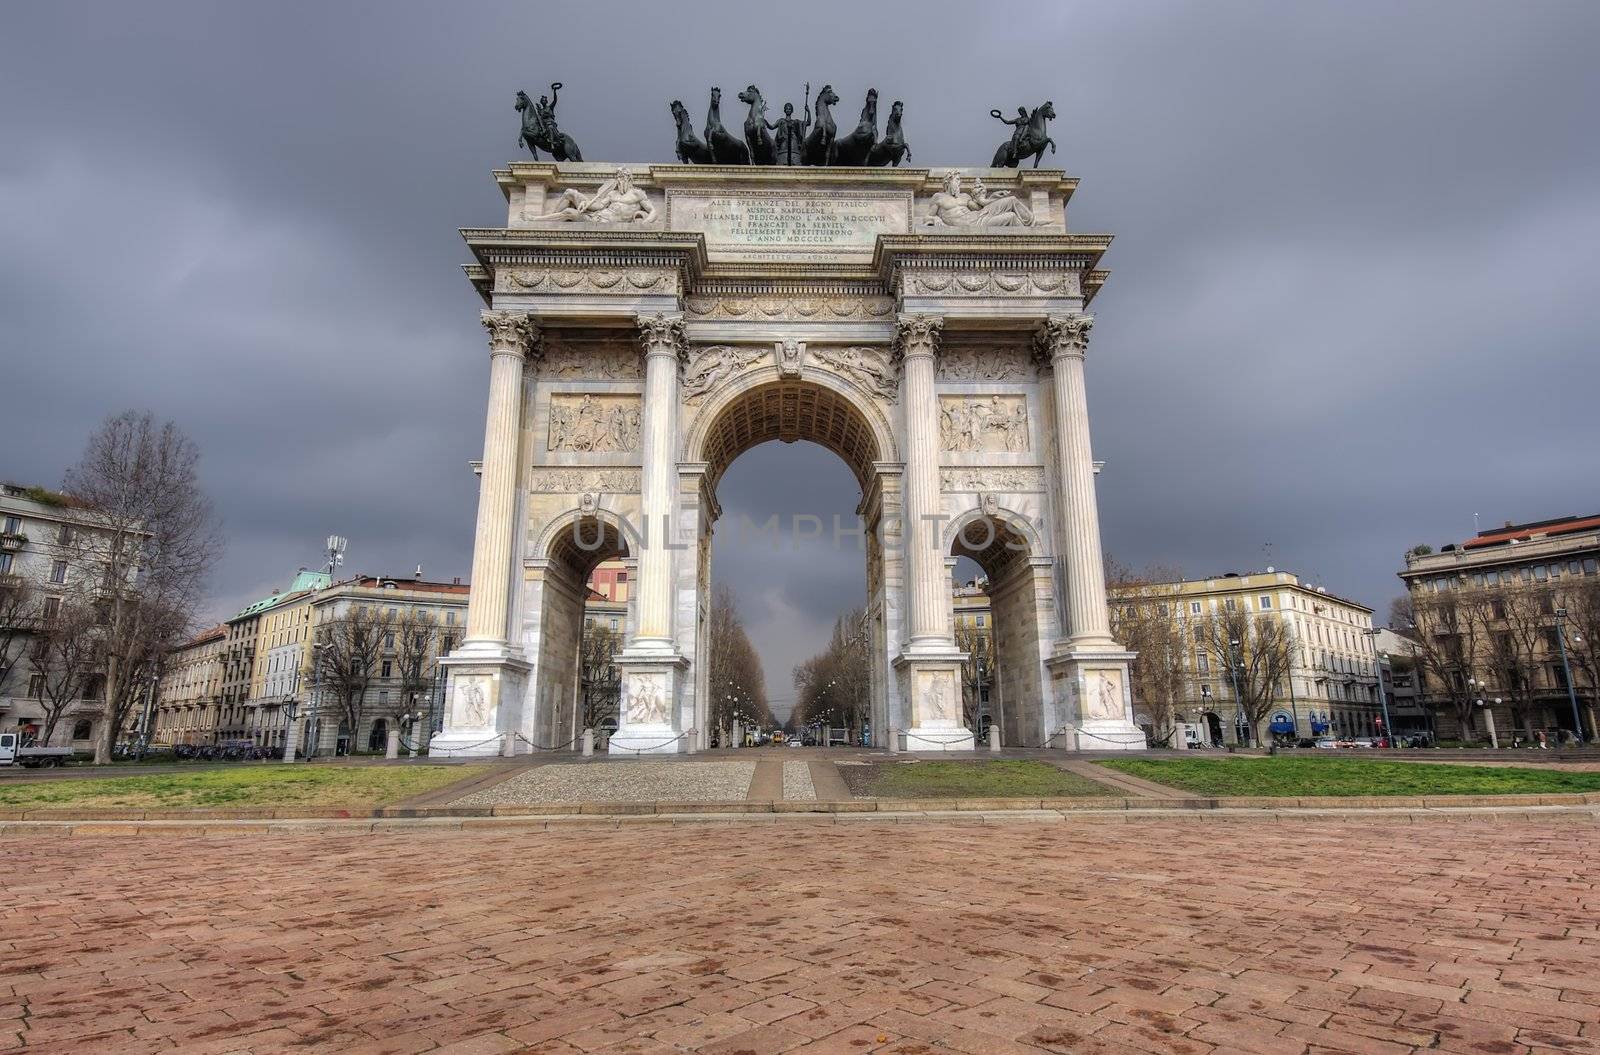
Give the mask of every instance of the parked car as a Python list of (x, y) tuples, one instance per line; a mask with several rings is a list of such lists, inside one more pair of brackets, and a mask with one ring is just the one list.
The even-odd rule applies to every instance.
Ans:
[(803, 746), (801, 740), (797, 737), (791, 737), (786, 742), (788, 747), (793, 748), (798, 748)]

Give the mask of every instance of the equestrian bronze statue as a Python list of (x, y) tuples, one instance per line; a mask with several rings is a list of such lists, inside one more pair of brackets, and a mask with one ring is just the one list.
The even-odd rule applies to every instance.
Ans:
[(877, 139), (877, 89), (869, 89), (857, 128), (853, 132), (839, 140), (834, 163), (841, 166), (863, 166), (867, 164), (869, 155)]
[(836, 125), (831, 114), (831, 107), (839, 103), (840, 99), (829, 84), (825, 84), (818, 92), (813, 126), (805, 139), (802, 156), (803, 164), (810, 166), (828, 166), (836, 163), (837, 143)]
[(721, 92), (719, 87), (712, 87), (709, 107), (703, 134), (707, 145), (711, 151), (716, 164), (750, 165), (751, 161), (749, 148), (745, 142), (729, 133), (723, 125), (720, 115)]
[(896, 100), (892, 105), (890, 115), (887, 121), (883, 138), (873, 146), (868, 155), (867, 164), (874, 167), (881, 167), (888, 165), (898, 167), (902, 158), (909, 161), (911, 157), (911, 152), (902, 131), (903, 105), (901, 101)]
[(677, 136), (676, 151), (679, 161), (686, 164), (711, 164), (714, 160), (711, 150), (694, 132), (691, 116), (680, 100), (674, 100), (669, 106), (675, 122)]
[(558, 90), (564, 86), (559, 82), (552, 82), (550, 96), (541, 96), (537, 104), (531, 102), (526, 92), (517, 91), (515, 108), (521, 115), (521, 131), (518, 143), (526, 146), (537, 161), (539, 149), (544, 149), (557, 161), (582, 162), (581, 150), (571, 136), (560, 131), (556, 123), (555, 110)]
[(998, 109), (989, 111), (991, 116), (1014, 128), (1012, 137), (997, 149), (991, 167), (1016, 168), (1025, 157), (1033, 156), (1033, 168), (1037, 168), (1047, 145), (1053, 155), (1057, 146), (1047, 133), (1047, 122), (1056, 116), (1052, 102), (1047, 100), (1041, 106), (1030, 112), (1019, 106), (1019, 116), (1014, 119), (1005, 118)]

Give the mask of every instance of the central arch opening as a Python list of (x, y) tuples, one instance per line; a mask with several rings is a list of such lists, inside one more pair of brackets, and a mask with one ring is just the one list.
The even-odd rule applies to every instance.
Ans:
[[(883, 424), (878, 429), (852, 395), (817, 382), (784, 378), (756, 384), (709, 409), (697, 454), (704, 463), (710, 542), (700, 568), (701, 624), (697, 640), (698, 690), (713, 740), (726, 743), (736, 720), (747, 729), (751, 718), (767, 721), (759, 735), (769, 743), (775, 726), (806, 743), (860, 739), (871, 734), (876, 688), (881, 682), (882, 565), (862, 498), (874, 493), (877, 462), (886, 458)], [(760, 670), (740, 669), (741, 641), (747, 641)], [(758, 706), (752, 707), (750, 680), (759, 679)]]

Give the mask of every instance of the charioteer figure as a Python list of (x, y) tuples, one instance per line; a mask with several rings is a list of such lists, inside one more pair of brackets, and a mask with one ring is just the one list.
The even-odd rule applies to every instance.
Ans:
[(801, 166), (805, 138), (812, 122), (809, 98), (809, 82), (805, 87), (805, 117), (803, 121), (794, 117), (793, 103), (784, 103), (783, 115), (777, 122), (767, 124), (774, 133), (776, 165)]

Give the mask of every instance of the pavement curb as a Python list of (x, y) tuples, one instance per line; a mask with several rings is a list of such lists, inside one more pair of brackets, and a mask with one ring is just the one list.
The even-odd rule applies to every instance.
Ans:
[(472, 830), (529, 832), (570, 829), (618, 829), (643, 826), (768, 825), (788, 824), (841, 825), (858, 823), (988, 825), (1010, 824), (1127, 823), (1176, 820), (1255, 824), (1361, 820), (1365, 823), (1414, 824), (1431, 822), (1600, 825), (1600, 807), (1561, 805), (1415, 807), (1377, 809), (1368, 807), (1271, 809), (1222, 806), (1198, 811), (1190, 807), (1143, 805), (1124, 808), (1027, 808), (998, 810), (928, 808), (913, 810), (824, 811), (603, 813), (331, 818), (213, 818), (89, 819), (29, 819), (0, 821), (0, 836), (50, 835), (57, 836), (294, 835), (355, 834)]

